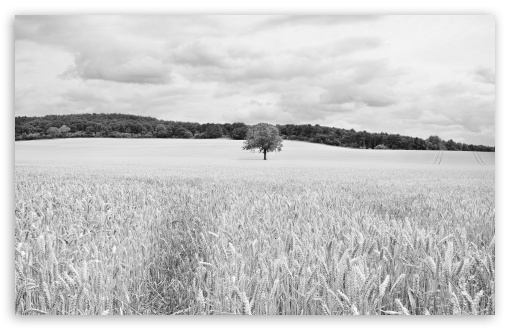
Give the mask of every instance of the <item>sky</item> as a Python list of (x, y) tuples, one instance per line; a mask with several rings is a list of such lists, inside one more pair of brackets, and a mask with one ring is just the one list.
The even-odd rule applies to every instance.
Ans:
[(15, 72), (14, 103), (16, 116), (42, 116), (51, 114), (102, 113), (120, 113), (150, 116), (165, 120), (224, 123), (229, 122), (320, 125), (373, 132), (386, 132), (425, 138), (435, 134), (446, 140), (495, 146), (495, 66), (496, 42), (494, 17), (489, 15), (306, 16), (226, 15), (222, 16), (184, 15), (140, 16), (132, 15), (110, 16), (81, 16), (16, 16), (14, 27)]

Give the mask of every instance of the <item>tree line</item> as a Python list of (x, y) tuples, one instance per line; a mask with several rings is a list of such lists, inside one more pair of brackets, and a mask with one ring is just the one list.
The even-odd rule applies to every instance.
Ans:
[[(135, 138), (155, 138), (212, 139), (225, 137), (240, 140), (244, 140), (250, 126), (240, 122), (219, 124), (159, 120), (152, 117), (122, 114), (93, 114), (50, 115), (39, 117), (33, 117), (21, 116), (15, 117), (15, 140), (25, 140), (63, 138), (86, 137)], [(494, 147), (461, 143), (451, 140), (445, 141), (437, 136), (431, 136), (426, 139), (395, 134), (366, 132), (316, 125), (305, 124), (299, 125), (287, 124), (285, 125), (275, 125), (283, 139), (304, 141), (342, 147), (372, 149), (434, 150), (492, 151), (496, 151)]]

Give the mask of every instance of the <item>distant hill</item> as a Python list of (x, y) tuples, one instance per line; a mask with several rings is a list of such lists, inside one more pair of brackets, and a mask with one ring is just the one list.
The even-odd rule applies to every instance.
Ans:
[[(122, 114), (93, 114), (49, 115), (42, 117), (33, 117), (21, 116), (15, 117), (15, 140), (26, 140), (83, 137), (138, 138), (181, 138), (210, 139), (226, 137), (238, 140), (244, 140), (249, 126), (241, 122), (220, 124), (214, 123), (201, 124), (194, 122), (166, 121), (150, 117)], [(386, 133), (374, 133), (337, 128), (306, 124), (300, 125), (286, 124), (277, 126), (284, 139), (304, 141), (353, 148), (397, 149), (404, 150), (445, 150), (486, 151), (491, 152), (495, 151), (495, 147), (460, 143), (450, 140), (444, 141), (437, 136), (431, 136), (427, 139)]]

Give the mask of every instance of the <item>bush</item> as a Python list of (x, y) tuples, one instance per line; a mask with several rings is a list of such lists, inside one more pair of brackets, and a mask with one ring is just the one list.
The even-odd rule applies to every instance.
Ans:
[(69, 137), (73, 138), (80, 137), (86, 137), (86, 133), (83, 131), (77, 131), (73, 133), (69, 133), (68, 136)]
[(205, 138), (211, 139), (216, 138), (221, 138), (223, 134), (223, 131), (221, 125), (215, 124), (213, 124), (208, 126), (205, 132)]
[(239, 128), (235, 128), (232, 132), (232, 138), (235, 140), (244, 140), (246, 137), (248, 130), (248, 128), (246, 127), (237, 127)]
[(54, 127), (49, 127), (46, 133), (52, 138), (58, 137), (62, 134), (61, 133), (58, 128)]
[(174, 132), (174, 136), (175, 138), (179, 138), (188, 139), (193, 137), (193, 133), (187, 129), (183, 127), (177, 127)]
[(384, 144), (380, 144), (378, 145), (373, 149), (387, 149), (389, 148), (384, 145)]

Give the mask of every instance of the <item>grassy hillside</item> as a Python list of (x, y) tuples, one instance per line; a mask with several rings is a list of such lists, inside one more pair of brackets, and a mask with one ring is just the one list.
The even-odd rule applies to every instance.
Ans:
[[(260, 166), (247, 161), (262, 160), (262, 155), (242, 150), (242, 141), (221, 139), (203, 140), (155, 139), (87, 139), (68, 139), (21, 141), (16, 142), (15, 154), (17, 162), (37, 162), (41, 161), (58, 164), (64, 161), (95, 164), (111, 163), (112, 164), (149, 163), (153, 165), (182, 164), (208, 165), (212, 163), (224, 166)], [(342, 148), (297, 141), (284, 141), (284, 147), (281, 153), (268, 153), (269, 162), (263, 166), (308, 166), (363, 166), (376, 167), (380, 166), (417, 165), (494, 166), (495, 153), (487, 153), (455, 151), (413, 150), (378, 150)]]

